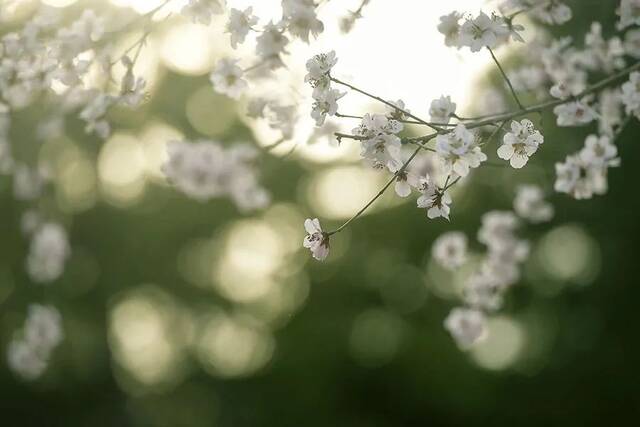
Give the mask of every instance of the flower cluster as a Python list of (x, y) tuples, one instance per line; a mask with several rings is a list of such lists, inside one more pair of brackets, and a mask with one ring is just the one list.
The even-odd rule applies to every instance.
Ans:
[[(546, 41), (542, 38), (531, 43), (530, 48), (533, 53), (523, 57), (524, 64), (519, 70), (528, 70), (528, 78), (522, 80), (516, 72), (513, 79), (514, 86), (541, 96), (546, 93), (565, 102), (554, 107), (554, 113), (557, 117), (557, 126), (585, 126), (597, 120), (601, 132), (613, 135), (615, 127), (621, 124), (620, 104), (624, 98), (619, 95), (620, 89), (616, 88), (602, 91), (599, 97), (584, 92), (588, 89), (589, 74), (594, 73), (602, 73), (609, 74), (622, 69), (627, 65), (627, 58), (637, 55), (640, 44), (640, 34), (635, 30), (629, 31), (624, 41), (622, 37), (616, 36), (605, 38), (601, 24), (594, 21), (584, 39), (584, 48), (576, 47), (572, 38), (568, 37)], [(631, 106), (633, 103), (632, 79), (629, 85), (626, 98)], [(632, 106), (627, 108), (628, 113), (634, 110)]]
[(33, 380), (41, 376), (46, 369), (53, 351), (60, 343), (64, 337), (61, 315), (55, 307), (35, 304), (28, 307), (27, 318), (21, 333), (16, 335), (9, 344), (7, 350), (7, 356), (9, 367), (19, 375), (28, 380)]
[[(316, 37), (324, 31), (324, 24), (318, 19), (316, 10), (317, 6), (312, 0), (282, 0), (282, 19), (277, 22), (271, 21), (260, 26), (258, 17), (254, 15), (252, 6), (242, 10), (232, 8), (226, 13), (226, 5), (224, 0), (191, 0), (183, 9), (183, 14), (199, 24), (210, 25), (212, 21), (212, 15), (221, 14), (227, 14), (226, 30), (230, 37), (230, 44), (233, 49), (246, 42), (248, 34), (252, 31), (256, 32), (255, 45), (256, 62), (245, 70), (239, 66), (240, 59), (232, 58), (224, 58), (220, 60), (211, 74), (210, 78), (216, 91), (236, 99), (246, 92), (249, 85), (248, 81), (249, 71), (260, 68), (264, 70), (274, 71), (284, 65), (283, 56), (287, 54), (287, 48), (294, 38), (309, 43), (311, 36)], [(264, 78), (264, 72), (258, 76)], [(328, 94), (327, 99), (332, 95)]]
[(458, 12), (454, 12), (440, 18), (440, 23), (437, 28), (445, 37), (445, 45), (458, 48), (467, 47), (473, 52), (478, 52), (484, 47), (492, 49), (497, 47), (507, 42), (511, 39), (522, 42), (524, 41), (519, 33), (523, 28), (502, 16), (495, 14), (489, 16), (481, 11), (478, 16), (474, 18), (464, 16)]
[(621, 0), (620, 6), (618, 10), (618, 14), (620, 18), (618, 25), (621, 29), (634, 25), (640, 25), (640, 1), (636, 0)]
[(602, 33), (602, 25), (598, 22), (593, 22), (591, 26), (591, 31), (585, 35), (585, 49), (582, 56), (583, 65), (588, 69), (593, 70), (602, 70), (606, 72), (611, 72), (617, 69), (622, 69), (626, 64), (624, 57), (626, 53), (622, 41), (619, 37), (614, 37), (608, 40), (604, 39)]
[(200, 141), (193, 143), (186, 141), (176, 141), (170, 143), (168, 147), (168, 160), (161, 168), (169, 181), (182, 192), (196, 200), (203, 201), (225, 196), (231, 198), (238, 208), (242, 211), (249, 211), (263, 208), (269, 203), (270, 197), (266, 190), (260, 186), (255, 166), (257, 154), (256, 149), (249, 145), (237, 144), (227, 148), (214, 141)]
[(387, 168), (392, 169), (397, 168), (398, 164), (403, 164), (401, 153), (402, 144), (398, 134), (403, 130), (403, 124), (399, 121), (382, 114), (366, 114), (357, 128), (353, 129), (353, 134), (361, 138), (361, 156), (371, 164), (373, 168), (379, 169), (383, 169)]
[(436, 150), (444, 164), (445, 171), (450, 174), (456, 176), (464, 177), (468, 175), (470, 169), (479, 167), (481, 163), (487, 160), (487, 156), (482, 152), (475, 134), (467, 129), (464, 124), (458, 124), (452, 132), (441, 134), (436, 137)]
[[(487, 250), (482, 258), (466, 278), (463, 293), (464, 307), (454, 308), (445, 321), (445, 327), (454, 338), (461, 349), (468, 349), (487, 335), (486, 322), (486, 313), (494, 312), (502, 307), (505, 292), (520, 280), (520, 266), (527, 258), (529, 251), (529, 242), (517, 238), (517, 231), (521, 223), (515, 213), (510, 211), (492, 211), (483, 216), (482, 225), (478, 232), (478, 241), (486, 246)], [(448, 270), (459, 270), (470, 258), (467, 254), (467, 240), (465, 235), (459, 232), (450, 232), (442, 235), (433, 243), (432, 256), (436, 262)], [(514, 202), (516, 214), (533, 222), (541, 222), (550, 220), (553, 214), (552, 208), (546, 203), (539, 186), (522, 186)]]
[[(0, 41), (0, 50), (2, 57), (0, 64), (0, 112), (6, 113), (22, 110), (40, 99), (40, 95), (47, 95), (46, 104), (51, 106), (53, 118), (61, 120), (65, 113), (78, 110), (78, 117), (86, 123), (86, 131), (95, 133), (105, 139), (110, 134), (110, 126), (105, 117), (109, 109), (118, 105), (135, 107), (142, 101), (145, 81), (133, 75), (134, 61), (125, 54), (118, 60), (112, 62), (113, 48), (102, 40), (107, 30), (107, 21), (91, 10), (85, 10), (81, 16), (67, 27), (54, 30), (61, 21), (61, 16), (51, 9), (43, 8), (24, 26), (22, 31), (6, 34)], [(89, 87), (85, 82), (92, 71), (103, 71), (110, 79), (114, 67), (119, 62), (124, 69), (118, 92), (106, 92), (98, 86)]]
[(346, 94), (331, 87), (330, 71), (337, 62), (335, 51), (316, 55), (307, 62), (306, 66), (308, 73), (305, 77), (305, 82), (308, 82), (313, 88), (313, 97), (314, 101), (311, 116), (315, 121), (317, 126), (323, 126), (327, 115), (333, 116), (337, 113), (338, 107), (337, 101)]
[(606, 193), (608, 189), (608, 168), (620, 166), (617, 148), (609, 136), (590, 135), (586, 138), (584, 147), (577, 153), (567, 156), (564, 162), (555, 164), (556, 173), (555, 190), (562, 193), (566, 193), (577, 199), (589, 199), (596, 195), (601, 195)]
[(625, 107), (626, 113), (632, 115), (640, 119), (640, 72), (634, 72), (630, 74), (630, 80), (622, 85), (622, 91), (621, 100)]
[(513, 207), (518, 216), (534, 224), (546, 222), (550, 221), (554, 214), (554, 206), (545, 200), (545, 195), (543, 191), (540, 187), (533, 185), (522, 185), (518, 188)]

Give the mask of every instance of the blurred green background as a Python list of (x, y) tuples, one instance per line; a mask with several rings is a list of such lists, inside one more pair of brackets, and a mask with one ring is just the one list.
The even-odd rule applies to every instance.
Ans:
[[(227, 199), (198, 204), (165, 185), (157, 175), (158, 141), (179, 129), (190, 139), (206, 135), (225, 142), (251, 138), (251, 132), (238, 118), (241, 108), (212, 93), (206, 76), (193, 78), (162, 68), (154, 94), (139, 112), (117, 111), (111, 117), (121, 130), (105, 145), (83, 134), (81, 123), (70, 120), (66, 137), (45, 142), (38, 155), (55, 165), (52, 190), (39, 207), (68, 226), (73, 253), (62, 278), (47, 287), (31, 283), (22, 268), (29, 244), (18, 229), (25, 205), (11, 199), (11, 179), (0, 177), (0, 344), (3, 354), (14, 330), (21, 326), (29, 302), (53, 303), (63, 314), (66, 339), (56, 351), (46, 375), (36, 382), (23, 382), (0, 363), (0, 426), (303, 426), (560, 425), (636, 424), (640, 409), (638, 320), (637, 249), (640, 245), (637, 188), (640, 170), (631, 164), (640, 157), (639, 126), (633, 121), (618, 141), (623, 167), (611, 170), (608, 195), (578, 202), (561, 195), (552, 196), (557, 213), (553, 223), (529, 228), (524, 233), (535, 244), (521, 283), (509, 293), (505, 309), (490, 320), (491, 337), (471, 352), (460, 352), (441, 324), (456, 300), (460, 281), (438, 269), (429, 258), (430, 245), (441, 232), (460, 229), (473, 239), (484, 211), (510, 208), (517, 184), (537, 183), (550, 190), (554, 182), (553, 163), (580, 148), (589, 129), (556, 129), (552, 115), (542, 117), (546, 142), (524, 173), (501, 167), (484, 167), (455, 194), (452, 221), (427, 221), (411, 200), (400, 205), (388, 198), (334, 241), (329, 262), (315, 263), (301, 247), (303, 219), (322, 214), (313, 200), (331, 182), (357, 187), (366, 178), (353, 162), (314, 164), (295, 157), (263, 156), (264, 185), (273, 192), (274, 205), (264, 212), (242, 217)], [(592, 20), (606, 19), (605, 34), (613, 33), (615, 0), (571, 1), (575, 18), (557, 34), (583, 34)], [(19, 114), (12, 132), (14, 142), (37, 148), (30, 127), (38, 108)]]

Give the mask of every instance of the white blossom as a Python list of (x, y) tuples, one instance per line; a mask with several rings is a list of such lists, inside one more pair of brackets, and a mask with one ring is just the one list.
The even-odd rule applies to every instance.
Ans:
[(188, 4), (182, 8), (181, 13), (190, 19), (195, 23), (206, 25), (210, 25), (212, 19), (212, 15), (224, 13), (225, 0), (189, 0)]
[(86, 133), (96, 133), (100, 138), (105, 139), (111, 134), (111, 127), (105, 118), (105, 116), (111, 106), (115, 105), (117, 98), (111, 95), (99, 93), (89, 101), (81, 111), (79, 115), (80, 118), (87, 123), (85, 129)]
[(394, 120), (400, 124), (400, 121), (408, 119), (407, 113), (410, 113), (410, 111), (405, 105), (404, 101), (400, 99), (394, 102), (389, 102), (394, 106), (386, 105), (386, 115), (390, 120)]
[(303, 241), (303, 246), (311, 251), (313, 257), (318, 260), (321, 261), (325, 260), (329, 253), (330, 246), (329, 235), (322, 230), (319, 220), (317, 218), (313, 219), (305, 219), (304, 226), (307, 233)]
[(572, 12), (571, 8), (561, 1), (555, 0), (550, 1), (542, 0), (537, 1), (542, 4), (532, 10), (532, 14), (544, 23), (552, 25), (561, 25), (568, 22), (572, 19)]
[(498, 291), (504, 292), (511, 286), (515, 284), (520, 280), (521, 274), (520, 264), (527, 259), (530, 249), (528, 242), (520, 240), (514, 239), (508, 242), (497, 250), (490, 250), (481, 266), (481, 273), (486, 275), (494, 284)]
[(623, 123), (622, 94), (620, 89), (611, 89), (609, 90), (604, 90), (599, 94), (598, 111), (598, 129), (601, 134), (612, 136), (614, 135), (616, 130)]
[(260, 58), (270, 63), (272, 67), (275, 67), (281, 65), (280, 55), (285, 53), (285, 49), (289, 42), (289, 40), (285, 35), (281, 25), (271, 22), (264, 27), (261, 35), (257, 37), (256, 53)]
[(491, 211), (482, 216), (482, 225), (478, 232), (478, 240), (486, 245), (488, 250), (485, 258), (481, 265), (480, 270), (475, 274), (482, 274), (491, 283), (501, 289), (516, 283), (520, 277), (520, 270), (519, 265), (529, 256), (529, 243), (518, 238), (516, 232), (521, 223), (512, 211)]
[(34, 347), (36, 347), (43, 352), (48, 352), (60, 344), (64, 337), (62, 326), (62, 318), (58, 310), (51, 306), (46, 306), (35, 304), (28, 307), (28, 315), (24, 327), (24, 339)]
[(440, 17), (440, 23), (437, 28), (439, 32), (445, 36), (445, 45), (451, 47), (460, 47), (460, 34), (461, 26), (459, 22), (463, 15), (456, 11), (455, 11), (447, 15)]
[(640, 59), (640, 29), (633, 29), (626, 32), (625, 36), (624, 45), (624, 49), (626, 54), (636, 59)]
[(32, 238), (26, 263), (27, 270), (31, 278), (36, 282), (43, 283), (52, 282), (61, 276), (64, 271), (64, 267), (67, 260), (71, 253), (71, 249), (66, 232), (63, 227), (55, 223), (44, 223), (35, 232)]
[(47, 361), (35, 350), (30, 347), (29, 343), (19, 340), (14, 340), (9, 343), (7, 350), (7, 361), (10, 368), (12, 370), (27, 380), (35, 380), (44, 372), (47, 366)]
[(254, 98), (249, 101), (247, 107), (247, 116), (254, 119), (261, 118), (265, 117), (265, 108), (268, 106), (269, 102), (267, 99), (261, 98)]
[(282, 0), (284, 20), (290, 33), (308, 43), (310, 34), (316, 37), (324, 31), (324, 24), (317, 18), (316, 11), (316, 4), (311, 0)]
[(503, 19), (495, 15), (490, 17), (483, 12), (481, 12), (475, 19), (467, 19), (462, 25), (460, 31), (460, 45), (469, 47), (472, 52), (478, 52), (484, 47), (493, 48), (497, 47), (501, 40), (509, 36), (512, 30), (506, 24)]
[(230, 9), (229, 18), (227, 25), (226, 30), (230, 35), (230, 43), (232, 48), (236, 49), (238, 45), (244, 43), (247, 35), (254, 25), (256, 25), (258, 21), (257, 17), (253, 15), (253, 7), (249, 7), (242, 11), (234, 8)]
[(526, 65), (518, 68), (512, 71), (510, 77), (511, 82), (515, 90), (519, 92), (531, 92), (535, 94), (540, 94), (541, 90), (547, 83), (548, 77), (544, 68), (539, 65)]
[(477, 168), (482, 162), (487, 160), (487, 156), (483, 153), (477, 144), (475, 135), (471, 132), (462, 124), (458, 124), (453, 131), (443, 134), (439, 134), (436, 138), (436, 151), (443, 161), (446, 172), (462, 177), (468, 176), (470, 168)]
[(440, 265), (449, 270), (454, 270), (462, 266), (467, 261), (467, 238), (462, 232), (449, 232), (439, 236), (433, 244), (432, 249), (432, 256)]
[(558, 82), (552, 86), (549, 92), (552, 97), (559, 99), (563, 99), (563, 100), (571, 96), (572, 94), (568, 86), (563, 82)]
[(621, 0), (620, 6), (617, 12), (620, 17), (620, 20), (618, 26), (622, 29), (634, 25), (640, 25), (640, 0)]
[(220, 59), (210, 77), (210, 79), (216, 91), (235, 99), (238, 99), (248, 86), (247, 82), (243, 79), (244, 71), (237, 65), (238, 60), (226, 58)]
[(514, 211), (521, 217), (535, 224), (550, 221), (554, 214), (554, 209), (552, 205), (546, 201), (544, 193), (540, 187), (533, 185), (523, 185), (518, 187), (517, 193), (514, 202)]
[(622, 101), (625, 107), (627, 114), (632, 114), (639, 118), (640, 118), (640, 72), (635, 71), (631, 73), (627, 82), (622, 85)]
[(378, 114), (365, 114), (360, 125), (352, 131), (354, 134), (362, 137), (361, 146), (361, 156), (371, 162), (374, 168), (392, 168), (399, 163), (402, 164), (401, 155), (402, 144), (400, 139), (396, 134), (400, 132), (403, 127), (401, 123), (384, 115)]
[(485, 338), (487, 334), (486, 320), (484, 314), (478, 310), (467, 308), (454, 308), (449, 314), (445, 320), (444, 325), (447, 330), (453, 337), (460, 349), (465, 350), (469, 349), (475, 344)]
[(140, 105), (145, 96), (144, 90), (146, 86), (146, 81), (143, 77), (134, 78), (132, 73), (128, 72), (125, 76), (131, 76), (128, 82), (123, 81), (121, 87), (121, 92), (119, 100), (123, 104), (132, 107), (136, 107)]
[(507, 211), (492, 211), (483, 215), (482, 220), (482, 225), (478, 232), (478, 241), (485, 244), (491, 249), (501, 248), (507, 243), (514, 239), (515, 232), (519, 226), (520, 222), (513, 212)]
[(588, 199), (592, 198), (594, 194), (601, 195), (606, 193), (608, 189), (607, 176), (607, 168), (595, 165), (584, 160), (579, 154), (567, 156), (563, 163), (556, 163), (555, 167), (556, 171), (556, 180), (554, 186), (555, 191), (568, 194), (576, 199)]
[(268, 103), (268, 115), (269, 125), (271, 128), (281, 132), (283, 140), (290, 140), (293, 136), (294, 130), (294, 126), (298, 119), (297, 108), (292, 105), (281, 105), (272, 103)]
[(473, 273), (466, 279), (463, 291), (464, 302), (470, 307), (476, 309), (490, 312), (495, 311), (501, 308), (503, 304), (503, 296), (505, 287), (500, 285), (495, 276), (492, 272), (482, 267), (480, 270)]
[(329, 51), (331, 52), (316, 55), (307, 61), (306, 66), (308, 72), (304, 80), (312, 85), (311, 86), (315, 88), (314, 93), (314, 97), (317, 96), (329, 88), (330, 82), (329, 77), (331, 70), (338, 60), (335, 51)]
[(229, 197), (241, 211), (250, 211), (263, 208), (270, 202), (268, 194), (260, 185), (255, 167), (257, 152), (255, 148), (245, 144), (237, 144), (227, 148), (214, 141), (199, 141), (194, 143), (175, 141), (168, 144), (168, 153), (169, 157), (162, 169), (168, 180), (182, 192), (193, 199), (203, 202), (217, 197)]
[(532, 122), (525, 118), (522, 122), (512, 121), (511, 126), (511, 132), (507, 132), (503, 139), (503, 145), (500, 146), (497, 152), (498, 156), (502, 159), (510, 161), (511, 166), (518, 169), (524, 167), (530, 158), (538, 149), (539, 145), (543, 143), (544, 139), (541, 133), (536, 130)]
[(572, 46), (573, 40), (569, 37), (558, 39), (554, 39), (549, 46), (544, 46), (537, 55), (540, 59), (552, 83), (561, 87), (563, 92), (567, 96), (556, 96), (564, 99), (570, 94), (577, 95), (585, 89), (587, 81), (588, 75), (584, 68), (583, 59), (584, 55)]
[(591, 30), (585, 37), (585, 48), (580, 58), (584, 66), (593, 70), (602, 70), (609, 73), (617, 69), (624, 68), (625, 64), (624, 56), (625, 52), (622, 41), (618, 37), (614, 37), (609, 40), (605, 40), (602, 35), (602, 25), (598, 22), (593, 22), (591, 26)]
[(400, 138), (392, 134), (380, 134), (362, 142), (361, 156), (371, 162), (374, 168), (393, 168), (395, 164), (401, 161), (401, 150), (402, 146)]
[(580, 101), (576, 101), (556, 106), (553, 111), (557, 118), (557, 125), (565, 127), (570, 126), (580, 126), (585, 125), (591, 122), (595, 119), (595, 114), (592, 108)]
[(394, 189), (397, 195), (404, 198), (410, 196), (413, 188), (419, 188), (420, 184), (420, 177), (412, 171), (408, 164), (405, 168), (406, 159), (402, 162), (397, 161), (391, 162), (388, 166), (389, 170), (395, 175), (395, 180)]
[(448, 124), (455, 113), (456, 109), (456, 104), (452, 102), (450, 96), (441, 96), (440, 98), (432, 101), (429, 112), (432, 122)]
[(338, 110), (338, 105), (337, 101), (345, 95), (347, 94), (336, 89), (328, 89), (316, 95), (314, 99), (311, 116), (316, 122), (316, 126), (322, 126), (324, 123), (327, 115), (334, 116)]
[(61, 315), (55, 307), (34, 304), (28, 307), (27, 319), (21, 333), (10, 342), (7, 351), (7, 356), (9, 367), (20, 376), (27, 380), (34, 380), (41, 376), (47, 367), (53, 350), (58, 346), (64, 337)]
[(357, 128), (353, 129), (353, 133), (362, 137), (371, 138), (383, 134), (397, 134), (403, 130), (403, 127), (402, 123), (394, 119), (390, 119), (388, 116), (380, 114), (367, 114), (363, 118), (361, 123)]
[(615, 167), (620, 165), (620, 161), (617, 148), (612, 142), (610, 137), (606, 135), (601, 136), (593, 135), (589, 135), (585, 141), (585, 145), (579, 154), (583, 162), (596, 167)]
[(432, 183), (430, 177), (423, 177), (421, 180), (420, 190), (422, 194), (417, 201), (417, 207), (427, 210), (426, 211), (428, 219), (433, 219), (441, 217), (449, 220), (450, 210), (450, 206), (452, 200), (448, 192), (444, 189), (440, 188), (436, 185)]

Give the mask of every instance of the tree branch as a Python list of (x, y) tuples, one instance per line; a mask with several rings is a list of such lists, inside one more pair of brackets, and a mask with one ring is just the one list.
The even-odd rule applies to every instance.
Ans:
[(350, 84), (330, 76), (331, 81), (349, 88), (364, 95), (382, 103), (397, 110), (401, 112), (405, 115), (439, 132), (444, 130), (443, 129), (428, 122), (399, 107), (392, 103), (369, 93)]
[(490, 53), (492, 58), (506, 82), (519, 108), (523, 110), (524, 108), (514, 88), (512, 83), (491, 48), (487, 46), (487, 48)]

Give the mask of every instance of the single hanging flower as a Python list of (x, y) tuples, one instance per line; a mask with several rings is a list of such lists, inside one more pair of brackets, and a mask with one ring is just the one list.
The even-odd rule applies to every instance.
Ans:
[(449, 270), (454, 270), (462, 266), (467, 261), (467, 238), (462, 232), (449, 232), (439, 236), (433, 244), (432, 249), (432, 256), (441, 266)]
[(248, 84), (243, 78), (244, 71), (237, 65), (238, 60), (225, 58), (220, 60), (210, 77), (210, 78), (215, 90), (219, 93), (224, 94), (234, 99), (238, 99), (244, 90), (247, 88)]
[(304, 226), (308, 234), (305, 237), (303, 241), (303, 246), (311, 251), (313, 257), (318, 260), (321, 261), (325, 260), (329, 253), (330, 246), (329, 241), (329, 235), (322, 230), (319, 220), (317, 218), (313, 219), (305, 219)]

